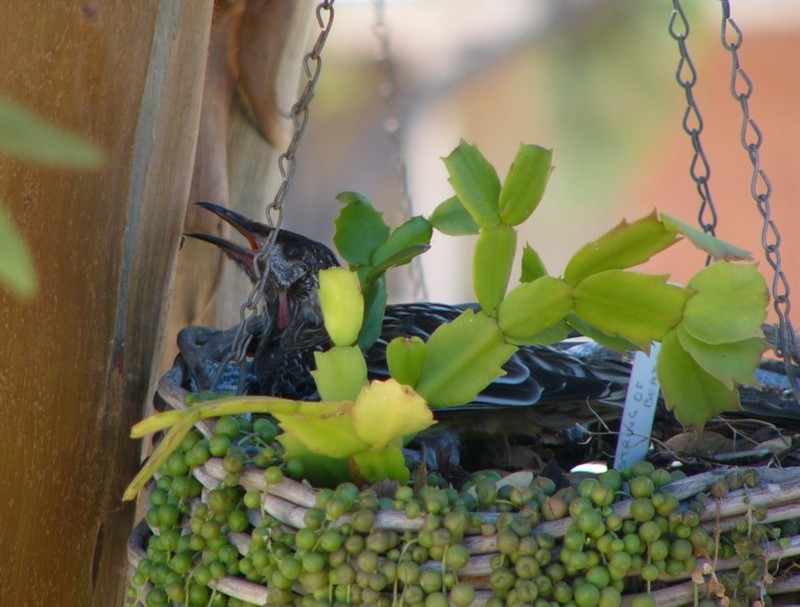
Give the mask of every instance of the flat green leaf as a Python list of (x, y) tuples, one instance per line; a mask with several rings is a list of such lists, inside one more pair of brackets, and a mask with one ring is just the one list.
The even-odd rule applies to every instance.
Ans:
[(397, 481), (403, 485), (407, 484), (411, 475), (405, 464), (405, 460), (401, 449), (394, 445), (390, 445), (380, 450), (371, 450), (357, 454), (352, 457), (357, 469), (358, 474), (368, 483), (373, 484), (387, 478)]
[(438, 205), (429, 218), (430, 223), (441, 233), (453, 236), (462, 235), (473, 235), (478, 234), (480, 227), (475, 221), (456, 195)]
[(319, 392), (321, 399), (328, 401), (354, 401), (367, 382), (367, 368), (362, 351), (356, 346), (347, 347), (335, 346), (326, 351), (314, 353), (316, 369), (311, 372)]
[(382, 213), (375, 210), (368, 198), (360, 194), (351, 192), (338, 194), (337, 199), (344, 203), (339, 215), (335, 222), (336, 230), (334, 241), (338, 251), (347, 262), (352, 265), (369, 265), (373, 253), (389, 236), (390, 230), (383, 220)]
[(297, 437), (289, 433), (283, 433), (278, 436), (278, 440), (284, 448), (284, 456), (287, 461), (300, 461), (303, 471), (303, 477), (316, 487), (334, 487), (343, 482), (356, 480), (351, 474), (349, 457), (339, 458), (333, 458), (310, 451)]
[(274, 415), (285, 432), (294, 435), (309, 451), (335, 458), (343, 458), (368, 449), (368, 445), (359, 439), (355, 432), (352, 414), (353, 403), (319, 402), (309, 402), (300, 404), (296, 412), (290, 414), (278, 413)]
[(477, 300), (486, 314), (492, 317), (497, 316), (496, 308), (505, 295), (516, 250), (516, 242), (517, 234), (513, 227), (504, 225), (498, 225), (491, 228), (482, 228), (475, 248), (473, 262), (473, 284)]
[(518, 345), (549, 345), (560, 342), (568, 337), (572, 329), (565, 319), (561, 319), (543, 331), (525, 340), (517, 340), (512, 338), (506, 337), (506, 341), (511, 344)]
[(630, 341), (617, 336), (613, 336), (603, 332), (588, 323), (573, 312), (567, 315), (566, 320), (567, 324), (585, 336), (608, 348), (622, 353), (640, 349), (637, 345)]
[(468, 309), (452, 322), (441, 326), (432, 334), (427, 343), (427, 354), (416, 390), (433, 407), (445, 407), (467, 403), (473, 400), (479, 392), (504, 373), (502, 366), (516, 350), (515, 346), (505, 343), (503, 335), (495, 321), (482, 313), (477, 314)]
[(368, 268), (364, 278), (364, 284), (372, 282), (384, 274), (389, 269), (393, 267), (398, 267), (406, 264), (413, 260), (413, 258), (423, 253), (429, 249), (428, 245), (419, 244), (408, 247), (395, 253), (390, 257), (382, 261), (376, 265)]
[(522, 251), (521, 266), (521, 273), (520, 282), (530, 282), (540, 277), (548, 274), (543, 262), (538, 253), (530, 245), (526, 243)]
[(368, 350), (375, 342), (381, 333), (387, 298), (386, 280), (384, 276), (380, 276), (379, 278), (367, 284), (363, 287), (364, 306), (364, 317), (361, 332), (358, 339), (358, 344), (362, 351)]
[(574, 287), (574, 311), (582, 319), (604, 333), (631, 341), (644, 351), (648, 352), (651, 342), (661, 340), (681, 319), (686, 302), (693, 292), (676, 286), (666, 284), (668, 275), (656, 276), (613, 269), (590, 275)]
[(711, 255), (714, 260), (734, 261), (748, 261), (753, 259), (750, 253), (745, 250), (723, 241), (715, 237), (705, 233), (667, 214), (661, 213), (661, 219), (667, 228), (680, 233), (687, 237), (696, 247)]
[(500, 181), (494, 168), (486, 159), (475, 145), (470, 145), (462, 140), (459, 145), (450, 155), (443, 159), (449, 174), (449, 181), (456, 195), (478, 225), (484, 228), (489, 228), (495, 226), (500, 222), (498, 205), (500, 190)]
[(406, 436), (415, 434), (429, 427), (435, 423), (432, 412), (424, 399), (409, 386), (403, 385), (393, 378), (385, 381), (375, 380), (361, 390), (352, 409), (354, 428), (359, 439), (374, 449), (381, 449), (393, 442)]
[(5, 98), (0, 97), (0, 151), (18, 157), (48, 165), (66, 166), (87, 168), (99, 165), (102, 161), (102, 151), (92, 143), (77, 135), (54, 126), (33, 113)]
[(505, 336), (512, 339), (514, 344), (523, 344), (562, 321), (572, 309), (572, 287), (562, 280), (547, 276), (543, 276), (531, 282), (523, 283), (514, 288), (499, 304), (497, 320), (500, 328)]
[(708, 373), (724, 384), (727, 388), (732, 389), (737, 384), (753, 386), (757, 385), (755, 373), (761, 361), (763, 353), (769, 348), (769, 344), (762, 338), (753, 338), (731, 343), (711, 344), (698, 340), (689, 334), (681, 322), (676, 329), (676, 334), (683, 349)]
[[(415, 216), (408, 220), (391, 232), (387, 239), (374, 251), (371, 262), (373, 266), (380, 266), (390, 260), (398, 258), (405, 261), (393, 262), (392, 265), (400, 265), (407, 262), (417, 254), (423, 252), (429, 248), (432, 231), (432, 226), (426, 219), (420, 216)], [(404, 253), (409, 251), (418, 251), (406, 259)]]
[(15, 295), (24, 298), (31, 298), (38, 291), (38, 280), (31, 254), (25, 242), (20, 235), (12, 221), (1, 205), (0, 208), (0, 282), (4, 283)]
[(628, 224), (626, 219), (596, 240), (585, 245), (574, 254), (565, 268), (564, 277), (567, 282), (574, 285), (588, 276), (610, 269), (624, 269), (643, 263), (655, 254), (667, 248), (676, 242), (678, 237), (674, 230), (668, 229), (658, 218), (657, 213), (654, 211), (645, 217)]
[(519, 225), (531, 215), (540, 202), (545, 190), (550, 175), (553, 169), (552, 160), (552, 150), (535, 145), (521, 144), (500, 191), (499, 199), (500, 219), (502, 223), (513, 226)]
[(333, 343), (338, 346), (349, 346), (355, 343), (360, 332), (364, 313), (364, 305), (359, 278), (356, 273), (344, 268), (335, 267), (319, 271), (319, 299), (325, 327)]
[(683, 323), (685, 330), (698, 340), (711, 344), (730, 343), (752, 338), (764, 338), (761, 327), (767, 316), (766, 306), (769, 300), (766, 284), (755, 263), (739, 264), (717, 262), (701, 270), (690, 280), (688, 287), (698, 292), (690, 299), (686, 306)]
[(400, 383), (414, 388), (420, 377), (427, 352), (425, 341), (415, 335), (411, 337), (397, 337), (387, 344), (386, 355), (387, 363), (391, 376)]
[(727, 387), (720, 381), (708, 374), (682, 347), (676, 333), (672, 331), (666, 335), (659, 353), (657, 363), (657, 373), (667, 408), (675, 413), (676, 417), (685, 427), (701, 429), (707, 421), (726, 411), (735, 411), (740, 408), (738, 391)]

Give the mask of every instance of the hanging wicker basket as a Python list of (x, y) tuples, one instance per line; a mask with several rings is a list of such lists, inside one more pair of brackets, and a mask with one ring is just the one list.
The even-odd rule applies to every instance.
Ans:
[[(789, 530), (797, 527), (790, 522), (800, 518), (800, 468), (749, 470), (758, 474), (753, 486), (730, 491), (724, 497), (707, 499), (698, 511), (700, 523), (719, 546), (721, 534), (738, 527), (746, 533), (756, 525)], [(307, 512), (317, 504), (318, 490), (302, 483), (287, 479), (268, 485), (262, 469), (247, 465), (238, 476), (242, 491), (258, 491), (261, 495), (262, 510), (249, 510), (247, 514), (252, 526), (260, 525), (261, 517), (267, 517), (290, 532), (303, 528)], [(741, 571), (743, 562), (739, 557), (717, 558), (692, 559), (692, 568), (669, 576), (663, 570), (652, 584), (650, 594), (658, 606), (692, 604), (697, 596), (728, 600), (732, 598), (725, 589), (723, 581)], [(473, 605), (483, 605), (492, 600), (492, 575), (503, 558), (498, 542), (497, 522), (503, 515), (498, 512), (477, 512), (481, 525), (477, 527), (473, 516), (471, 526), (461, 542), (469, 552), (469, 560), (454, 572), (458, 580), (475, 588)], [(800, 535), (790, 535), (777, 540), (771, 537), (758, 543), (765, 572), (757, 585), (765, 594), (774, 595), (800, 591), (800, 576), (796, 575), (795, 557), (800, 554)], [(410, 519), (403, 510), (377, 510), (371, 531), (388, 531), (401, 544), (412, 544), (426, 522), (426, 512)], [(248, 581), (242, 576), (225, 575), (209, 583), (214, 592), (258, 605), (266, 604), (270, 593), (268, 586)], [(684, 510), (689, 501), (709, 492), (714, 484), (730, 475), (732, 469), (718, 469), (673, 482), (666, 487), (681, 503), (677, 511)], [(567, 516), (557, 520), (543, 520), (531, 528), (530, 537), (550, 538), (547, 561), (557, 562), (560, 557), (565, 534), (574, 527), (574, 518)], [(183, 409), (186, 392), (181, 386), (183, 378), (179, 369), (174, 368), (160, 382), (155, 400), (157, 409)], [(221, 486), (227, 475), (220, 458), (212, 458), (191, 472), (204, 488), (196, 502), (207, 500), (208, 492)], [(131, 536), (129, 544), (129, 562), (134, 571), (147, 556), (148, 543), (158, 537), (159, 529), (142, 522)], [(228, 531), (228, 538), (243, 558), (248, 554), (250, 534)], [(626, 578), (622, 604), (630, 601), (629, 593), (644, 593), (643, 582), (632, 575)], [(393, 583), (379, 593), (390, 604), (398, 604), (403, 594), (403, 584)], [(633, 499), (615, 502), (607, 512), (629, 520)], [(419, 564), (421, 569), (442, 570), (443, 559), (429, 559)], [(213, 436), (213, 423), (203, 422), (195, 426), (206, 437)], [(334, 527), (351, 524), (351, 517), (346, 514), (332, 523)], [(290, 590), (300, 596), (307, 592), (296, 582)], [(506, 554), (504, 565), (514, 567), (513, 558)], [(183, 532), (190, 533), (187, 521), (183, 521)], [(515, 473), (515, 481), (519, 486), (520, 473)]]

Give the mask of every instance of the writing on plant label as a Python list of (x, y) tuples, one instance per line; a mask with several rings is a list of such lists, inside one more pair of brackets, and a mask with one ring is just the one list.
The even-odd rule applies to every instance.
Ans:
[(635, 354), (629, 386), (627, 391), (614, 462), (614, 468), (618, 470), (631, 466), (646, 456), (652, 431), (653, 423), (660, 390), (660, 386), (656, 373), (656, 363), (660, 344), (653, 343), (649, 355), (639, 351)]

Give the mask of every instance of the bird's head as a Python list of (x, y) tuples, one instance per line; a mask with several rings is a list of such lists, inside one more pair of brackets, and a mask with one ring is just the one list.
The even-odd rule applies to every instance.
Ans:
[[(334, 253), (323, 244), (288, 230), (280, 229), (269, 255), (269, 274), (265, 293), (268, 303), (277, 303), (276, 315), (278, 328), (284, 330), (290, 323), (298, 326), (308, 322), (321, 323), (318, 295), (319, 271), (339, 265)], [(217, 236), (199, 233), (186, 233), (187, 236), (215, 244), (242, 269), (254, 284), (263, 268), (257, 273), (254, 262), (256, 256), (268, 243), (274, 229), (229, 209), (209, 202), (198, 202), (197, 205), (214, 213), (244, 236), (249, 246), (242, 246)]]

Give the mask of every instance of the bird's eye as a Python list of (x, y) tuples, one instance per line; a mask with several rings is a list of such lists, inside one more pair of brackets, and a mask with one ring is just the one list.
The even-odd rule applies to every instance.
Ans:
[(290, 261), (294, 261), (298, 260), (301, 256), (302, 250), (300, 246), (294, 243), (285, 243), (282, 248), (283, 254), (286, 259)]

